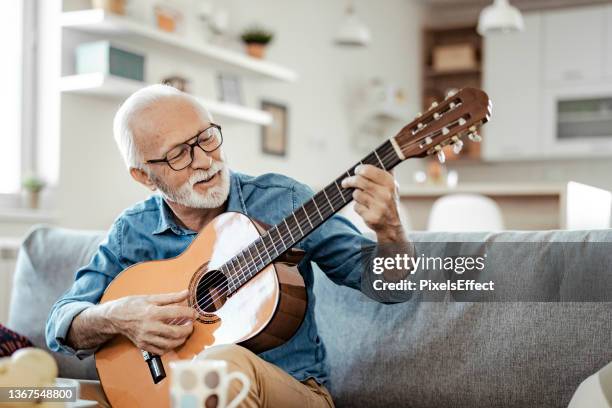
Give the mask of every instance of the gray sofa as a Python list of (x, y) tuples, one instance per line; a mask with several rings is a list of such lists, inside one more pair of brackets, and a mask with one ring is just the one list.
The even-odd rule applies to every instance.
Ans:
[[(612, 302), (507, 302), (501, 303), (419, 302), (415, 299), (402, 304), (386, 305), (371, 301), (359, 292), (335, 285), (319, 271), (316, 277), (317, 315), (321, 336), (326, 344), (331, 371), (331, 391), (339, 407), (565, 407), (579, 383), (612, 360)], [(44, 347), (44, 323), (51, 305), (70, 285), (77, 268), (88, 261), (103, 236), (98, 232), (39, 227), (34, 229), (26, 238), (19, 256), (9, 318), (11, 328), (30, 337), (37, 346)], [(604, 231), (472, 233), (415, 233), (410, 235), (415, 242), (472, 242), (470, 251), (486, 242), (539, 242), (543, 252), (548, 250), (548, 242), (612, 242), (612, 229)], [(84, 360), (57, 355), (62, 376), (80, 378), (96, 378), (92, 357)], [(557, 272), (560, 279), (580, 271), (586, 261), (612, 266), (612, 250), (593, 259), (577, 256), (574, 264), (563, 262)], [(536, 279), (531, 272), (534, 258), (510, 251), (507, 256), (517, 274)], [(606, 285), (612, 284), (612, 273), (607, 275)]]

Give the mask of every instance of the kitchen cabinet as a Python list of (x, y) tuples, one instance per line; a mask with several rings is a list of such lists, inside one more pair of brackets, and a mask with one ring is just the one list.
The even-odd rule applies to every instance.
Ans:
[(557, 83), (571, 81), (594, 81), (601, 80), (604, 76), (603, 68), (605, 55), (604, 47), (608, 6), (598, 6), (555, 10), (544, 13), (542, 19), (542, 52), (544, 63), (544, 80), (550, 83)]
[(508, 160), (535, 157), (541, 154), (542, 147), (539, 134), (541, 103), (540, 99), (541, 43), (541, 25), (542, 17), (540, 13), (525, 14), (525, 30), (521, 32), (487, 37), (484, 46), (484, 88), (488, 93), (493, 103), (492, 119), (483, 129), (483, 155), (486, 160)]
[(605, 32), (604, 47), (605, 47), (603, 52), (605, 60), (604, 63), (604, 74), (607, 80), (612, 79), (612, 6), (607, 6), (605, 14), (606, 23)]

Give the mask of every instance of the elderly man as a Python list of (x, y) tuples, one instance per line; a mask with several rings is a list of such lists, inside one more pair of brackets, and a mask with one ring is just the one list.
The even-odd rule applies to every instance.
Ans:
[[(221, 127), (213, 122), (207, 111), (192, 97), (167, 86), (153, 85), (135, 93), (121, 106), (114, 120), (114, 135), (132, 177), (147, 188), (158, 193), (126, 210), (116, 219), (107, 236), (88, 265), (78, 271), (73, 286), (51, 309), (46, 328), (47, 343), (51, 350), (87, 356), (116, 334), (122, 334), (143, 350), (160, 355), (183, 344), (192, 331), (196, 311), (185, 305), (188, 291), (150, 296), (130, 296), (98, 305), (105, 289), (119, 272), (137, 262), (175, 257), (184, 251), (202, 228), (215, 217), (226, 211), (238, 211), (269, 224), (273, 224), (292, 212), (296, 206), (310, 198), (313, 193), (307, 186), (282, 175), (268, 174), (255, 177), (229, 171), (223, 151)], [(243, 405), (276, 407), (289, 406), (328, 407), (334, 404), (325, 386), (328, 379), (324, 346), (319, 339), (315, 322), (311, 261), (316, 262), (333, 281), (359, 289), (361, 280), (360, 251), (363, 244), (371, 244), (352, 224), (342, 217), (333, 216), (298, 245), (309, 255), (299, 266), (300, 273), (304, 276), (310, 301), (304, 321), (295, 335), (285, 344), (257, 355), (237, 345), (213, 347), (203, 352), (204, 357), (227, 360), (230, 370), (239, 370), (251, 377), (251, 388)], [(354, 189), (355, 210), (376, 233), (379, 242), (404, 243), (408, 240), (399, 218), (395, 182), (392, 174), (368, 165), (357, 168), (357, 175), (344, 180), (341, 187)], [(168, 324), (179, 320), (183, 324)]]

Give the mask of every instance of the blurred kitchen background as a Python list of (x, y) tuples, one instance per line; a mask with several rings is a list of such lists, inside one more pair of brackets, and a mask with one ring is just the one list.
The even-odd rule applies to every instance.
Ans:
[(2, 120), (0, 174), (0, 245), (3, 259), (9, 259), (31, 225), (43, 223), (72, 228), (107, 229), (119, 212), (150, 194), (128, 176), (112, 137), (112, 120), (117, 107), (130, 93), (148, 83), (167, 82), (199, 97), (223, 128), (225, 146), (232, 169), (247, 173), (279, 172), (319, 189), (448, 93), (466, 86), (483, 87), (494, 101), (493, 120), (482, 130), (483, 144), (467, 141), (460, 155), (447, 150), (444, 164), (438, 158), (410, 160), (396, 169), (406, 221), (413, 230), (604, 228), (610, 227), (612, 176), (612, 4), (607, 1), (565, 0), (354, 0), (13, 0), (2, 3), (0, 34), (3, 55), (0, 106)]

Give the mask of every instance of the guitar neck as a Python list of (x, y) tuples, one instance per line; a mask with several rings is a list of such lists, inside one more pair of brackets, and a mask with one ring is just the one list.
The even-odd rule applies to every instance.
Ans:
[(441, 103), (434, 103), (429, 110), (401, 129), (398, 134), (385, 142), (341, 175), (275, 226), (270, 228), (256, 240), (223, 265), (220, 269), (228, 278), (228, 290), (230, 294), (237, 290), (261, 270), (303, 239), (352, 200), (353, 189), (341, 188), (341, 181), (345, 178), (354, 175), (355, 168), (360, 164), (369, 164), (385, 170), (390, 170), (406, 158), (423, 157), (436, 154), (443, 158), (443, 148), (449, 144), (459, 149), (464, 145), (460, 138), (466, 135), (474, 142), (480, 141), (480, 136), (476, 134), (477, 127), (490, 119), (492, 106), (487, 94), (479, 89), (466, 88), (456, 93), (452, 93)]
[(361, 164), (369, 164), (385, 170), (390, 170), (396, 166), (402, 161), (392, 141), (388, 140), (350, 168), (276, 225), (270, 228), (260, 237), (223, 265), (220, 269), (230, 277), (228, 290), (231, 294), (247, 282), (261, 270), (303, 239), (320, 225), (339, 211), (352, 200), (353, 188), (341, 188), (341, 182), (344, 178), (355, 175), (355, 168)]

